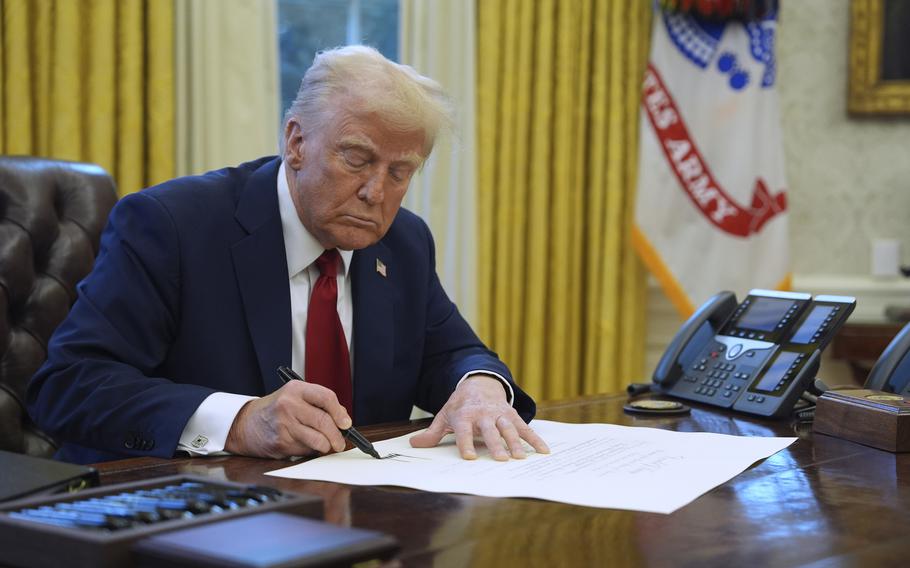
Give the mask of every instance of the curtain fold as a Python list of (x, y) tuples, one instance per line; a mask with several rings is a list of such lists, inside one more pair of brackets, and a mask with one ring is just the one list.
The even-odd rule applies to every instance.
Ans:
[(477, 118), (479, 259), (478, 270), (478, 332), (510, 364), (520, 384), (538, 399), (547, 400), (622, 389), (627, 382), (641, 380), (644, 351), (644, 272), (630, 245), (638, 145), (638, 105), (642, 75), (647, 59), (651, 4), (618, 0), (580, 0), (566, 3), (553, 0), (484, 0), (476, 3), (478, 23)]
[(150, 0), (0, 0), (0, 153), (32, 155), (97, 163), (113, 175), (121, 196), (174, 176), (173, 3)]
[(176, 57), (177, 175), (196, 174), (277, 153), (281, 119), (279, 84), (278, 30), (276, 24), (276, 2), (261, 0), (176, 0)]
[(475, 323), (477, 283), (475, 276), (477, 249), (476, 231), (475, 116), (475, 14), (473, 3), (448, 0), (400, 0), (400, 60), (441, 83), (453, 99), (456, 109), (456, 122), (454, 135), (440, 137), (429, 160), (411, 182), (403, 204), (427, 221), (436, 240), (437, 269), (444, 288), (468, 322)]

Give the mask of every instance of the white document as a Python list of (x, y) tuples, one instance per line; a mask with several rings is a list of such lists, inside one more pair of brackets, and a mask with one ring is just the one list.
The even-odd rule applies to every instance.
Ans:
[(593, 507), (624, 509), (669, 514), (745, 470), (748, 466), (787, 447), (797, 439), (792, 437), (746, 437), (709, 433), (676, 432), (650, 428), (600, 424), (575, 424), (536, 420), (531, 425), (547, 441), (552, 454), (537, 454), (530, 450), (527, 459), (496, 462), (481, 448), (479, 459), (472, 461), (461, 459), (451, 434), (438, 447), (424, 449), (411, 448), (408, 440), (414, 433), (373, 444), (380, 455), (398, 454), (378, 461), (356, 449), (322, 457), (268, 473), (273, 476), (361, 485), (394, 485), (436, 492), (464, 493), (492, 497), (529, 497)]

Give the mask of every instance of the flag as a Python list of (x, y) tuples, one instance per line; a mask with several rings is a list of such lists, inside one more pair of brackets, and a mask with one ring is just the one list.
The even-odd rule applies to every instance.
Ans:
[(768, 11), (761, 19), (752, 21), (707, 21), (690, 14), (655, 9), (650, 59), (642, 85), (638, 188), (633, 235), (633, 246), (679, 311), (687, 317), (698, 305), (720, 290), (733, 290), (740, 298), (751, 288), (789, 288), (789, 257), (786, 190), (779, 110), (775, 81), (776, 10)]

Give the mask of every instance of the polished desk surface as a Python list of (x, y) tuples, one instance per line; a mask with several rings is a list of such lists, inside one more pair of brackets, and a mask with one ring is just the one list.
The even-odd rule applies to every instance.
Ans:
[[(376, 530), (395, 535), (403, 546), (398, 558), (402, 566), (510, 566), (514, 565), (567, 566), (784, 566), (809, 564), (861, 566), (910, 565), (910, 454), (893, 454), (820, 434), (794, 422), (767, 421), (696, 405), (687, 416), (645, 417), (627, 414), (622, 411), (624, 395), (587, 398), (541, 405), (539, 418), (578, 423), (610, 423), (685, 431), (702, 431), (751, 436), (799, 436), (799, 441), (669, 515), (584, 507), (530, 499), (500, 499), (387, 487), (364, 487), (269, 477), (262, 474), (290, 463), (239, 457), (165, 459), (137, 458), (98, 465), (104, 483), (122, 482), (178, 473), (213, 476), (239, 482), (264, 484), (291, 491), (319, 494), (325, 501), (327, 521)], [(396, 436), (425, 425), (426, 421), (365, 428), (364, 433), (374, 441)]]

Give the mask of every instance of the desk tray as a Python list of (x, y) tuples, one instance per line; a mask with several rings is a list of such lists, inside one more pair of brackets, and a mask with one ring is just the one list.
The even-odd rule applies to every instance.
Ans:
[[(61, 566), (76, 567), (130, 567), (135, 562), (130, 550), (133, 543), (150, 535), (268, 511), (279, 511), (320, 519), (324, 516), (320, 497), (288, 493), (264, 486), (242, 484), (196, 476), (177, 475), (127, 483), (109, 485), (68, 494), (51, 495), (8, 502), (0, 505), (0, 564), (25, 567)], [(137, 499), (158, 499), (162, 505), (157, 511), (152, 510), (138, 523), (137, 512), (127, 520), (113, 518), (118, 524), (93, 527), (44, 524), (52, 522), (69, 523), (58, 515), (77, 515), (81, 524), (101, 516), (111, 520), (107, 512), (117, 507), (108, 503), (130, 498)], [(232, 509), (208, 504), (194, 498), (193, 503), (201, 503), (195, 512), (177, 514), (163, 510), (164, 497), (146, 497), (150, 492), (187, 491), (184, 487), (197, 488), (201, 492), (193, 495), (230, 495)], [(54, 518), (40, 522), (22, 518), (26, 513), (32, 516), (46, 514)], [(97, 514), (83, 510), (91, 505), (106, 507), (105, 513)], [(169, 518), (156, 519), (166, 513)], [(261, 496), (258, 500), (248, 495)], [(75, 508), (83, 509), (69, 514)]]

